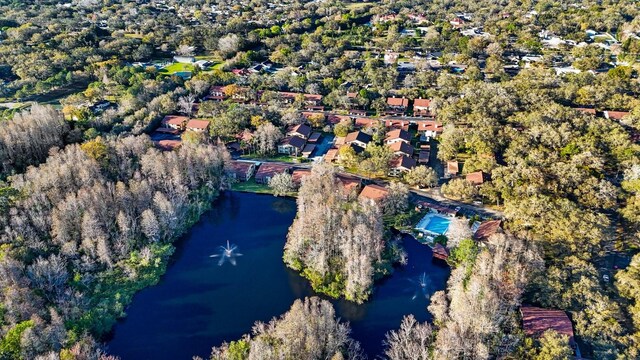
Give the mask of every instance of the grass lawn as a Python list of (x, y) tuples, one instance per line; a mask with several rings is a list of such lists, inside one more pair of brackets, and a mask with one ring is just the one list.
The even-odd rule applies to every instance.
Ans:
[(180, 72), (193, 72), (194, 70), (194, 66), (190, 64), (182, 63), (174, 63), (160, 70), (161, 73), (174, 74)]
[(256, 183), (254, 178), (251, 178), (249, 181), (243, 182), (234, 183), (230, 189), (234, 191), (255, 193), (264, 194), (272, 194), (271, 189), (267, 185), (261, 184)]

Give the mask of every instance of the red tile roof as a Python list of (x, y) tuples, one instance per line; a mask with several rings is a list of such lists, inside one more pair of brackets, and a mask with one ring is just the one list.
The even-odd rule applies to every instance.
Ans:
[(438, 121), (428, 120), (420, 120), (415, 122), (418, 126), (417, 130), (420, 132), (421, 131), (433, 131), (437, 133), (441, 133), (443, 132), (443, 128), (442, 123), (436, 122)]
[(300, 185), (303, 178), (311, 174), (311, 170), (307, 169), (297, 169), (292, 172), (292, 180), (294, 184)]
[(173, 150), (181, 146), (181, 140), (160, 140), (156, 142), (156, 145), (160, 148), (164, 150)]
[(291, 167), (291, 166), (283, 164), (277, 163), (273, 163), (263, 162), (259, 167), (256, 173), (255, 177), (258, 178), (271, 177), (276, 174), (281, 173), (287, 172)]
[(344, 190), (346, 193), (350, 193), (352, 191), (357, 189), (361, 184), (361, 180), (358, 178), (346, 175), (340, 174), (339, 173), (336, 177), (339, 182), (343, 185)]
[(324, 158), (324, 161), (327, 162), (331, 162), (335, 160), (337, 158), (338, 154), (338, 149), (333, 148), (328, 150)]
[(433, 254), (433, 256), (442, 260), (446, 260), (449, 256), (449, 251), (441, 244), (440, 243), (436, 243), (432, 250)]
[(380, 201), (385, 198), (388, 194), (388, 190), (384, 187), (373, 184), (365, 186), (359, 195), (359, 199), (360, 198), (368, 199), (376, 201)]
[(357, 118), (355, 121), (355, 126), (358, 127), (368, 127), (375, 126), (378, 122), (378, 120), (376, 119), (367, 118), (361, 117), (363, 118)]
[(329, 114), (327, 118), (328, 122), (332, 124), (336, 124), (341, 122), (342, 121), (350, 121), (351, 119), (351, 117), (347, 115)]
[(488, 239), (491, 236), (501, 231), (501, 220), (489, 220), (491, 221), (486, 221), (480, 224), (480, 225), (474, 234), (474, 238), (479, 241), (483, 241)]
[(472, 184), (475, 185), (480, 185), (484, 183), (485, 179), (485, 174), (481, 171), (476, 171), (478, 172), (473, 172), (466, 175), (466, 180)]
[(624, 117), (629, 114), (629, 112), (619, 111), (605, 111), (604, 113), (606, 118), (614, 120), (620, 120)]
[(203, 130), (207, 129), (209, 125), (209, 121), (205, 120), (197, 120), (193, 119), (188, 121), (187, 126), (188, 129), (194, 129)]
[(390, 163), (391, 168), (406, 170), (412, 169), (412, 168), (416, 166), (416, 163), (414, 159), (410, 157), (404, 155), (400, 155), (391, 161), (391, 165)]
[(401, 98), (389, 97), (391, 98), (387, 98), (387, 104), (390, 106), (407, 107), (409, 102), (410, 101), (406, 98)]
[(389, 148), (394, 152), (401, 152), (409, 156), (412, 156), (414, 150), (412, 146), (404, 142), (400, 141), (401, 142), (396, 142), (389, 145)]
[(349, 144), (350, 143), (356, 141), (358, 141), (366, 144), (370, 142), (372, 138), (371, 135), (365, 133), (361, 131), (356, 131), (348, 134), (345, 139), (345, 143)]
[(292, 126), (288, 131), (288, 133), (296, 133), (302, 135), (306, 138), (310, 135), (312, 131), (311, 127), (305, 124), (297, 124), (299, 125)]
[(414, 108), (429, 108), (430, 106), (431, 100), (429, 99), (415, 99), (414, 102)]
[(565, 312), (561, 310), (547, 309), (530, 306), (522, 306), (520, 310), (522, 315), (523, 331), (530, 336), (539, 336), (547, 330), (554, 330), (559, 334), (568, 336), (573, 341), (574, 334), (571, 321)]
[(386, 142), (395, 140), (399, 139), (408, 142), (411, 140), (411, 136), (407, 131), (400, 129), (396, 129), (388, 132), (386, 137), (385, 140)]
[(409, 126), (410, 122), (407, 120), (387, 119), (385, 121), (385, 126), (386, 128), (390, 128), (401, 129), (405, 131), (408, 131)]
[(185, 116), (173, 115), (168, 115), (163, 118), (162, 123), (162, 124), (167, 125), (172, 125), (181, 126), (190, 119), (187, 119), (189, 118)]
[(252, 162), (242, 161), (233, 160), (228, 163), (228, 165), (229, 171), (236, 174), (237, 178), (238, 177), (244, 178), (250, 169), (256, 165)]
[(460, 171), (459, 168), (459, 162), (457, 161), (447, 161), (447, 172), (450, 174), (456, 174)]

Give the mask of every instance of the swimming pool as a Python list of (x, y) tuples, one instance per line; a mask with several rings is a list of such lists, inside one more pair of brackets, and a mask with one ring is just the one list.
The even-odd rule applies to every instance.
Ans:
[(429, 213), (425, 215), (415, 227), (416, 230), (436, 235), (444, 235), (447, 231), (451, 220), (447, 217), (442, 216), (434, 213)]

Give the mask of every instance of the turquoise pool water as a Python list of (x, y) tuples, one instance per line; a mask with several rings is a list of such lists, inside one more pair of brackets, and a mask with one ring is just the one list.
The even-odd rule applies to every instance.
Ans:
[(432, 213), (425, 215), (416, 226), (415, 229), (421, 231), (431, 233), (431, 234), (442, 235), (446, 234), (448, 228), (451, 221), (448, 217), (446, 217)]

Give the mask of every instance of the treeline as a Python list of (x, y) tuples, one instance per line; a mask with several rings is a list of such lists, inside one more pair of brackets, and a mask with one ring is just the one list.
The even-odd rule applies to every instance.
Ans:
[(356, 200), (353, 195), (346, 192), (343, 186), (336, 177), (334, 168), (327, 165), (318, 165), (313, 167), (311, 174), (304, 178), (298, 194), (298, 210), (296, 218), (289, 230), (284, 253), (284, 260), (287, 266), (301, 272), (303, 276), (309, 279), (313, 288), (317, 291), (336, 297), (344, 296), (349, 300), (360, 303), (364, 302), (371, 293), (374, 279), (390, 271), (390, 263), (394, 261), (394, 247), (384, 239), (385, 235), (381, 209), (378, 205), (368, 200)]
[(5, 176), (14, 171), (20, 172), (30, 165), (37, 165), (46, 159), (51, 148), (63, 146), (72, 139), (71, 128), (59, 112), (52, 108), (35, 104), (27, 111), (16, 113), (11, 121), (0, 121), (0, 172)]
[(300, 359), (343, 359), (356, 360), (365, 359), (358, 342), (350, 338), (350, 328), (348, 323), (341, 322), (336, 316), (332, 304), (315, 296), (301, 300), (296, 300), (288, 311), (279, 318), (274, 318), (267, 323), (258, 322), (254, 325), (251, 335), (245, 335), (242, 339), (225, 344), (212, 350), (210, 360), (266, 360), (287, 359), (293, 357)]
[[(532, 69), (500, 84), (473, 82), (454, 85), (465, 97), (452, 94), (439, 101), (439, 118), (449, 124), (440, 139), (439, 156), (442, 160), (464, 160), (463, 172), (482, 171), (491, 174), (491, 179), (477, 188), (462, 178), (452, 181), (441, 189), (447, 196), (466, 199), (480, 198), (503, 207), (507, 228), (517, 236), (537, 244), (543, 253), (546, 264), (539, 276), (530, 277), (524, 296), (527, 302), (545, 307), (565, 310), (570, 314), (583, 355), (601, 359), (621, 357), (636, 358), (638, 353), (637, 329), (629, 321), (637, 309), (627, 306), (621, 294), (634, 298), (630, 291), (618, 292), (619, 283), (609, 284), (604, 276), (611, 272), (611, 251), (618, 250), (630, 257), (638, 243), (636, 210), (638, 167), (640, 148), (631, 138), (632, 131), (616, 121), (595, 116), (561, 105), (578, 100), (567, 97), (575, 87), (577, 78), (593, 81), (591, 74), (555, 79), (546, 71)], [(627, 84), (628, 89), (636, 89), (637, 84)]]
[(40, 167), (31, 167), (23, 174), (10, 177), (7, 188), (1, 194), (6, 209), (0, 219), (3, 229), (0, 250), (1, 322), (0, 358), (31, 359), (43, 354), (52, 357), (89, 358), (97, 352), (92, 336), (97, 338), (109, 331), (137, 290), (155, 283), (164, 271), (168, 256), (174, 251), (171, 242), (189, 228), (208, 207), (224, 183), (224, 164), (228, 157), (226, 150), (211, 145), (191, 146), (186, 144), (175, 152), (159, 152), (145, 136), (116, 139), (97, 138), (82, 145), (71, 145), (53, 154)]

